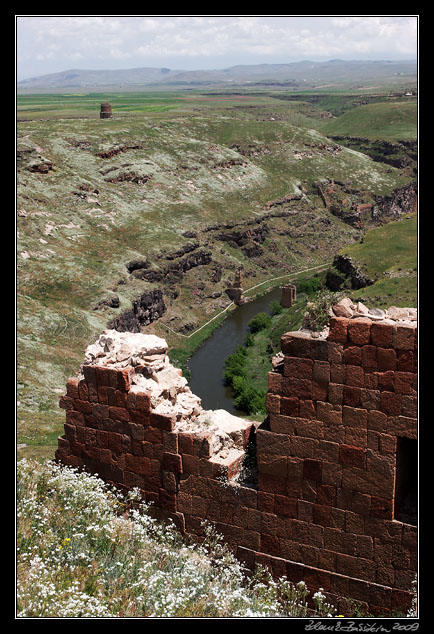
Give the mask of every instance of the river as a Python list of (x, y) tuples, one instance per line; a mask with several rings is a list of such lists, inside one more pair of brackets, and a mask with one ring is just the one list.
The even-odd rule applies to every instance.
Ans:
[(261, 312), (269, 313), (270, 303), (274, 300), (280, 301), (282, 292), (280, 288), (275, 288), (265, 294), (252, 300), (230, 312), (225, 320), (197, 350), (189, 361), (188, 365), (191, 375), (189, 385), (193, 393), (201, 397), (203, 409), (224, 409), (234, 414), (244, 415), (235, 409), (233, 395), (231, 388), (224, 385), (225, 359), (234, 352), (237, 346), (244, 343), (248, 329), (248, 322), (257, 314)]

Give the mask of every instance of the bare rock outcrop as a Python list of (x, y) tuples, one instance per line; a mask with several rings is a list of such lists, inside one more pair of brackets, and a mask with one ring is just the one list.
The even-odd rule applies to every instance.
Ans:
[(345, 279), (350, 279), (351, 289), (359, 289), (374, 284), (373, 280), (366, 275), (361, 270), (353, 261), (350, 257), (341, 254), (337, 254), (334, 259), (333, 264), (333, 268), (327, 272), (326, 284), (331, 290), (336, 291), (344, 283)]
[(132, 309), (123, 313), (108, 324), (108, 327), (121, 332), (127, 331), (133, 333), (139, 333), (142, 326), (146, 326), (160, 318), (166, 310), (162, 292), (159, 288), (146, 293), (143, 293), (140, 298), (132, 303)]

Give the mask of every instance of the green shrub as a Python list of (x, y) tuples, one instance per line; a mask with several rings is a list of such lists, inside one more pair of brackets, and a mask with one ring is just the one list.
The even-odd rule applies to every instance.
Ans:
[(258, 389), (252, 385), (247, 385), (244, 379), (243, 382), (238, 384), (243, 387), (241, 391), (234, 400), (235, 406), (240, 410), (249, 414), (265, 413), (266, 411), (265, 402), (266, 392)]
[(251, 333), (254, 334), (271, 326), (271, 317), (267, 313), (261, 312), (263, 313), (259, 313), (249, 321), (248, 326)]
[(274, 316), (282, 313), (283, 308), (280, 302), (276, 300), (275, 300), (270, 303), (270, 312), (272, 316)]
[(338, 293), (333, 293), (324, 290), (317, 293), (317, 294), (312, 301), (308, 302), (303, 324), (307, 328), (314, 331), (321, 331), (329, 321), (330, 317), (330, 312), (331, 306), (338, 302), (341, 298), (342, 294)]
[(252, 334), (251, 333), (247, 333), (244, 344), (247, 347), (251, 347), (253, 344), (254, 346), (254, 338)]
[(300, 293), (305, 293), (311, 295), (319, 291), (322, 286), (322, 283), (319, 277), (312, 277), (306, 280), (303, 280), (297, 283), (297, 291)]
[(233, 381), (235, 376), (239, 376), (244, 377), (246, 374), (246, 370), (244, 366), (245, 362), (245, 358), (247, 354), (246, 348), (241, 345), (239, 345), (234, 353), (228, 356), (225, 362), (225, 366), (224, 379), (226, 385), (233, 386)]
[(265, 402), (266, 391), (258, 389), (247, 381), (247, 371), (245, 366), (247, 354), (246, 348), (242, 346), (238, 346), (235, 352), (226, 359), (224, 377), (225, 384), (231, 386), (234, 393), (234, 403), (236, 408), (249, 414), (266, 413)]

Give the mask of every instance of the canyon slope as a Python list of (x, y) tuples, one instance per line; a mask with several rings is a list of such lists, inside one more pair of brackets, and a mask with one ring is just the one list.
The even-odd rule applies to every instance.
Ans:
[(225, 290), (240, 268), (247, 288), (272, 277), (331, 263), (337, 251), (360, 240), (363, 230), (414, 209), (414, 196), (408, 194), (411, 210), (392, 205), (394, 197), (413, 191), (415, 175), (408, 163), (398, 166), (384, 163), (322, 134), (321, 125), (330, 115), (306, 103), (294, 104), (263, 95), (227, 96), (178, 94), (165, 98), (165, 108), (153, 108), (149, 94), (144, 110), (113, 108), (113, 119), (99, 120), (99, 99), (74, 113), (57, 108), (56, 98), (50, 106), (27, 105), (20, 111), (17, 138), (17, 190), (18, 362), (19, 436), (38, 444), (41, 433), (45, 440), (61, 426), (57, 404), (66, 380), (79, 366), (85, 349), (106, 328), (147, 332), (168, 338), (169, 348), (179, 344), (179, 334), (190, 333), (229, 305)]

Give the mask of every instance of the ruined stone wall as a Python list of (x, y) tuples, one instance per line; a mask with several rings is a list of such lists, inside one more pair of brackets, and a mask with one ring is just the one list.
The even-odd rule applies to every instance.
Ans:
[[(299, 330), (282, 336), (283, 372), (269, 372), (268, 417), (262, 424), (245, 421), (222, 411), (203, 411), (179, 375), (178, 387), (170, 392), (173, 370), (161, 349), (157, 355), (128, 355), (118, 364), (103, 354), (90, 355), (79, 376), (68, 380), (67, 392), (59, 404), (66, 409), (65, 435), (60, 438), (56, 458), (66, 464), (85, 468), (122, 488), (140, 487), (146, 500), (155, 502), (156, 514), (162, 518), (170, 517), (185, 534), (201, 536), (203, 519), (213, 522), (240, 560), (251, 570), (257, 563), (269, 567), (276, 577), (285, 575), (294, 582), (304, 580), (313, 592), (321, 587), (342, 614), (351, 614), (350, 598), (359, 602), (363, 609), (382, 615), (409, 609), (411, 584), (417, 569), (417, 526), (395, 519), (395, 483), (397, 476), (397, 447), (402, 437), (413, 441), (417, 435), (416, 366), (416, 330), (414, 324), (381, 319), (331, 317), (328, 335), (322, 338)], [(108, 333), (114, 337), (124, 333)]]
[[(304, 577), (332, 592), (361, 601), (378, 613), (403, 609), (408, 599), (407, 593), (417, 568), (417, 526), (395, 520), (395, 482), (397, 470), (397, 445), (400, 438), (417, 439), (416, 324), (358, 318), (331, 317), (328, 338), (314, 338), (303, 332), (288, 333), (281, 338), (284, 357), (283, 374), (270, 373), (267, 401), (269, 416), (268, 426), (258, 430), (258, 490), (268, 494), (277, 526), (268, 541), (268, 553), (304, 565)], [(278, 527), (283, 514), (292, 519), (285, 523), (286, 531)], [(416, 483), (417, 473), (407, 474)]]

